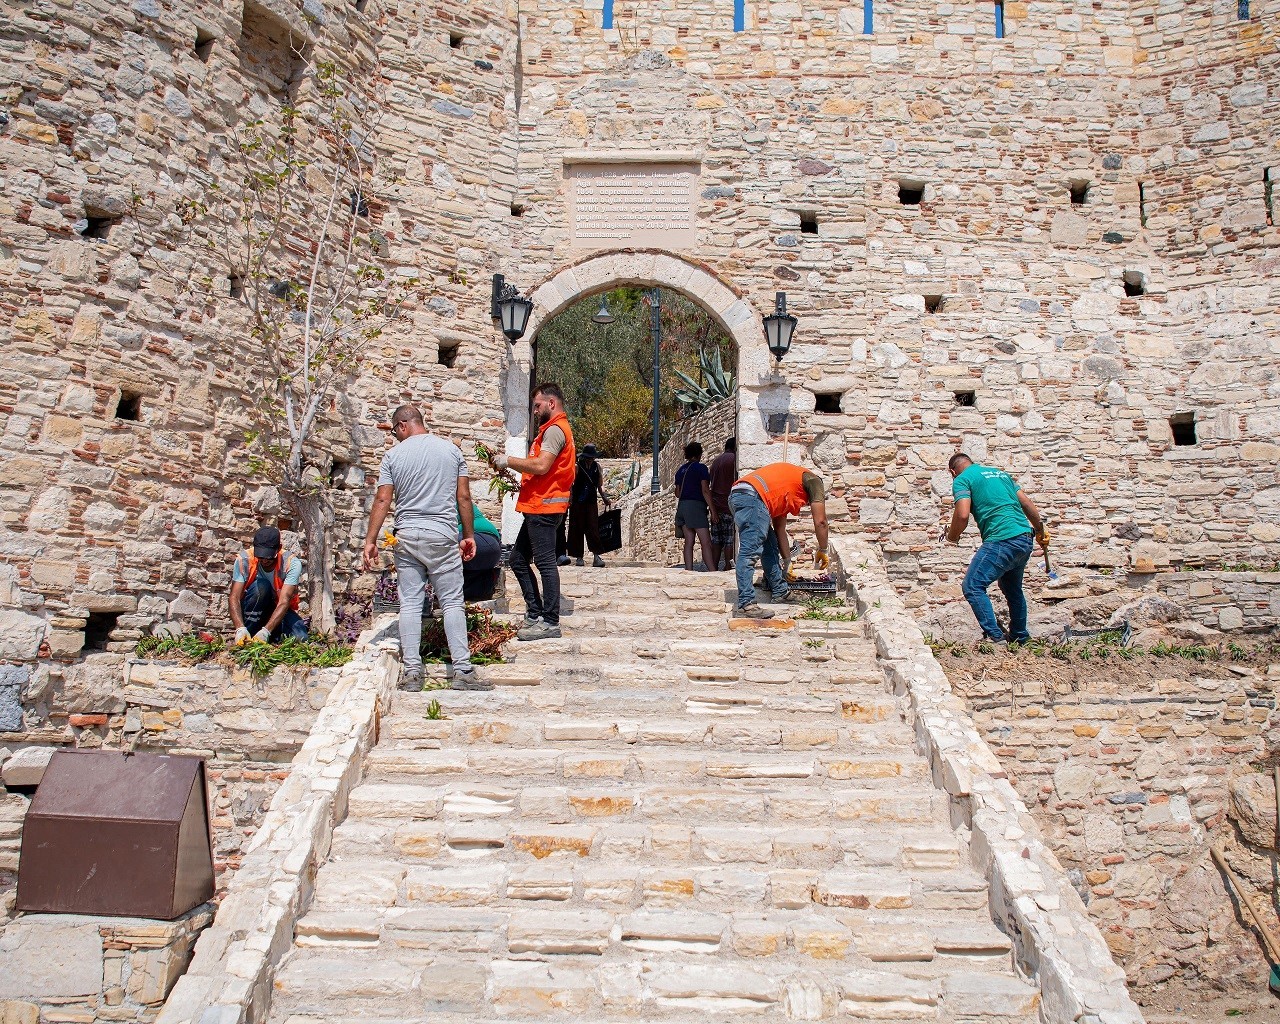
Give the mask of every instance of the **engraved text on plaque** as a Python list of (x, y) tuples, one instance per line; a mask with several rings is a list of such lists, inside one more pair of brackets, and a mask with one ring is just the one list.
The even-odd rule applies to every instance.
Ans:
[(573, 244), (580, 248), (650, 247), (678, 250), (693, 249), (696, 243), (695, 203), (697, 192), (699, 168), (697, 164), (584, 163), (568, 166), (568, 187)]

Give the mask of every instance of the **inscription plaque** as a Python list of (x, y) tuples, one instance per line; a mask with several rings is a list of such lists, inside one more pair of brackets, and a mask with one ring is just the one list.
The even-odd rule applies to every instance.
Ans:
[(698, 164), (646, 163), (579, 163), (567, 167), (569, 210), (573, 244), (579, 248), (618, 248), (627, 247), (692, 250), (696, 244), (695, 206), (700, 168)]

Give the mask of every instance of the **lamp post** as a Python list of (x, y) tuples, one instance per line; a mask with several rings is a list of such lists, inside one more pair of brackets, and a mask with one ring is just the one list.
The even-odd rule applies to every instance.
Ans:
[(773, 313), (763, 318), (767, 344), (769, 350), (779, 364), (789, 350), (798, 319), (787, 313), (787, 301), (785, 292), (775, 292), (775, 309)]
[(656, 286), (647, 293), (651, 309), (651, 328), (653, 343), (653, 359), (652, 382), (653, 397), (652, 414), (652, 461), (651, 494), (657, 494), (660, 488), (659, 475), (660, 434), (660, 367), (661, 313), (660, 290)]
[(519, 340), (525, 332), (533, 307), (533, 302), (529, 299), (521, 296), (517, 287), (507, 282), (502, 274), (494, 274), (492, 280), (491, 305), (491, 318), (499, 322), (504, 335), (511, 343)]

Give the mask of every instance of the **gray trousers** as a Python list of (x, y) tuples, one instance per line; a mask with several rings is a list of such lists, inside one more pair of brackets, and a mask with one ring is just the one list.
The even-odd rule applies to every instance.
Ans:
[(407, 669), (421, 668), (421, 630), (426, 582), (430, 582), (444, 616), (444, 627), (453, 666), (462, 670), (471, 666), (463, 594), (463, 565), (457, 540), (411, 528), (396, 531), (397, 543), (393, 549), (397, 573), (400, 608), (399, 627), (403, 666)]

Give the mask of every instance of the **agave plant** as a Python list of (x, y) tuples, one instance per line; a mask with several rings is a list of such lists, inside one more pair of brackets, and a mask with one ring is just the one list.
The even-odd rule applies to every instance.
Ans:
[(732, 396), (736, 388), (736, 375), (724, 368), (719, 348), (699, 350), (699, 366), (704, 383), (700, 383), (682, 371), (676, 369), (675, 373), (683, 386), (674, 393), (677, 400), (696, 413)]

